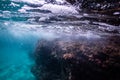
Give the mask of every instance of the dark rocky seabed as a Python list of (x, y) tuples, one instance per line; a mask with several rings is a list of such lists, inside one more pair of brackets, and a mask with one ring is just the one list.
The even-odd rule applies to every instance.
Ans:
[(0, 80), (22, 80), (20, 79), (27, 80), (120, 80), (120, 0), (106, 0), (102, 1), (98, 0), (67, 0), (68, 2), (61, 0), (6, 0), (2, 0), (0, 3), (0, 61)]

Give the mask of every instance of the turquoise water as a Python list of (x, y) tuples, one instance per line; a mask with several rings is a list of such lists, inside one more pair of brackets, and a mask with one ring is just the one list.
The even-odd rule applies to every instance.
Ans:
[(29, 24), (23, 21), (1, 21), (0, 24), (0, 80), (35, 80), (35, 78), (31, 71), (32, 66), (33, 68), (34, 62), (34, 52), (37, 45), (38, 40), (40, 40), (43, 36), (47, 37), (48, 35), (48, 38), (53, 35), (51, 35), (46, 33), (46, 34), (42, 31), (38, 29), (42, 26), (41, 25)]
[[(31, 72), (31, 69), (34, 64), (33, 55), (35, 46), (39, 37), (36, 37), (33, 33), (33, 32), (26, 28), (25, 27), (24, 29), (25, 25), (28, 27), (25, 22), (23, 22), (27, 19), (23, 16), (21, 15), (23, 14), (18, 12), (18, 11), (23, 5), (25, 3), (16, 3), (16, 7), (13, 2), (8, 0), (9, 1), (5, 0), (7, 1), (0, 1), (0, 80), (35, 80), (35, 78)], [(22, 6), (20, 5), (22, 4)]]
[[(26, 34), (28, 33), (23, 33), (23, 31), (14, 30), (16, 31), (14, 32), (15, 31), (11, 28), (14, 26), (10, 25), (1, 25), (3, 26), (0, 26), (4, 28), (0, 28), (0, 80), (23, 80), (21, 79), (26, 80), (33, 80), (35, 79), (31, 72), (31, 68), (34, 63), (32, 55), (33, 55), (34, 51), (34, 47), (37, 41), (37, 38), (30, 34), (31, 33)], [(8, 27), (11, 27), (9, 31)], [(4, 22), (0, 24), (5, 24)], [(7, 24), (13, 24), (11, 23), (7, 22), (9, 23)], [(11, 33), (11, 29), (13, 30)]]
[[(46, 7), (41, 7), (40, 5), (46, 4), (44, 0), (1, 0), (0, 3), (0, 80), (35, 80), (35, 76), (32, 74), (31, 69), (34, 64), (34, 52), (37, 45), (38, 40), (39, 40), (42, 38), (49, 38), (54, 37), (54, 33), (53, 35), (50, 30), (50, 32), (46, 31), (50, 29), (43, 29), (42, 27), (49, 26), (50, 21), (49, 17), (52, 17), (60, 12), (61, 9), (58, 9), (59, 12), (58, 13), (55, 9), (49, 9), (54, 11), (52, 12), (54, 13), (49, 13), (50, 11), (45, 8), (51, 6), (55, 8), (52, 4), (46, 5)], [(36, 11), (36, 8), (41, 8), (41, 10)], [(51, 24), (50, 28), (53, 26)], [(62, 7), (61, 5), (60, 8)], [(56, 4), (55, 6), (57, 6)], [(55, 24), (54, 26), (56, 26)], [(53, 20), (54, 22), (54, 19)]]
[[(98, 26), (89, 26), (91, 22), (87, 20), (79, 19), (85, 16), (90, 16), (87, 14), (82, 14), (84, 15), (78, 14), (78, 13), (74, 7), (69, 4), (68, 4), (62, 0), (54, 0), (57, 1), (53, 4), (49, 2), (45, 2), (49, 0), (0, 0), (0, 80), (35, 80), (35, 76), (32, 74), (31, 69), (35, 64), (34, 54), (38, 41), (42, 39), (40, 38), (49, 39), (53, 39), (57, 37), (57, 38), (65, 34), (67, 35), (71, 35), (79, 33), (80, 34), (75, 36), (85, 36), (91, 39), (91, 37), (93, 38), (100, 37), (97, 34), (99, 30), (101, 32), (106, 30), (110, 31), (113, 30), (115, 29), (113, 28), (118, 29), (113, 26), (103, 23), (101, 24), (96, 22), (94, 23), (100, 25)], [(75, 31), (73, 30), (79, 30), (77, 31), (73, 32)]]

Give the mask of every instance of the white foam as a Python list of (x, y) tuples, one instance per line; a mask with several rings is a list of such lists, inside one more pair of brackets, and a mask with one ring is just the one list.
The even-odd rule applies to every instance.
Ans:
[(23, 2), (33, 4), (45, 4), (46, 3), (45, 0), (13, 0), (11, 1), (18, 2)]
[(69, 5), (70, 6), (66, 5), (61, 5), (53, 4), (49, 3), (51, 4), (46, 4), (39, 8), (45, 10), (49, 10), (53, 12), (51, 13), (64, 14), (78, 14), (78, 13), (75, 9), (74, 7)]
[(117, 15), (119, 15), (120, 13), (120, 12), (115, 12), (112, 14)]
[(21, 5), (16, 4), (12, 2), (11, 2), (10, 6), (15, 6), (13, 7), (19, 6)]
[(47, 10), (51, 11), (53, 14), (57, 14), (66, 15), (74, 14), (78, 14), (77, 10), (72, 6), (68, 5), (60, 5), (54, 4), (48, 3), (50, 4), (45, 4), (41, 7), (34, 8), (26, 5), (24, 6), (20, 9), (18, 10), (23, 13), (27, 11), (26, 10), (34, 9)]

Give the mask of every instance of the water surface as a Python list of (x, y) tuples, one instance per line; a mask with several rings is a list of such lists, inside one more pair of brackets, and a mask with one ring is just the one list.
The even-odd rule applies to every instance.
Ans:
[[(77, 34), (88, 37), (89, 38), (100, 38), (102, 34), (103, 35), (108, 35), (111, 33), (115, 35), (119, 35), (120, 31), (120, 26), (115, 26), (105, 23), (101, 22), (99, 23), (95, 21), (91, 21), (87, 19), (82, 18), (87, 16), (91, 17), (91, 15), (84, 13), (78, 13), (74, 6), (72, 6), (68, 3), (67, 3), (63, 0), (57, 0), (54, 2), (47, 2), (44, 0), (1, 0), (0, 3), (0, 80), (35, 80), (35, 76), (31, 73), (31, 69), (34, 64), (34, 53), (37, 43), (41, 38), (50, 39), (56, 38), (64, 35), (64, 34), (68, 35)], [(99, 15), (94, 15), (94, 17), (98, 16)]]

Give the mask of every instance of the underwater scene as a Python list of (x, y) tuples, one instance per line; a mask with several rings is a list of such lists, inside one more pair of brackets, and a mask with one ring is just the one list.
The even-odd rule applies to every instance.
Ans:
[(120, 80), (120, 0), (0, 0), (0, 80)]

